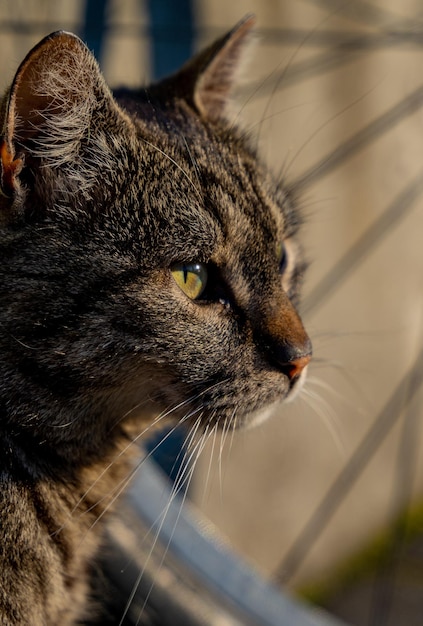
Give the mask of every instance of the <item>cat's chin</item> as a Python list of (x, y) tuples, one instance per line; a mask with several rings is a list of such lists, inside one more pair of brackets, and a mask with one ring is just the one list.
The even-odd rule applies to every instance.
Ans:
[(244, 419), (242, 424), (242, 428), (247, 429), (252, 429), (261, 424), (271, 417), (275, 413), (276, 409), (280, 406), (281, 402), (277, 401), (263, 408), (253, 412), (247, 415)]

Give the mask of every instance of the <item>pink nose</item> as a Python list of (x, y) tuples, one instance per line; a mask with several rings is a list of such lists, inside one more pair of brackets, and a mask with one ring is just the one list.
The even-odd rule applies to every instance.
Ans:
[(295, 359), (285, 364), (284, 370), (289, 379), (292, 381), (298, 378), (302, 372), (311, 360), (311, 354), (304, 356)]

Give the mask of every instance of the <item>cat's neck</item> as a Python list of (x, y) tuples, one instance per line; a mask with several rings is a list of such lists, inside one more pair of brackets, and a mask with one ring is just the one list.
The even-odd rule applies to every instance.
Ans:
[[(102, 526), (105, 513), (112, 508), (117, 494), (126, 483), (130, 466), (123, 456), (116, 463), (110, 458), (107, 463), (90, 465), (76, 472), (71, 483), (53, 479), (52, 472), (43, 475), (43, 469), (30, 459), (27, 452), (6, 438), (2, 455), (0, 463), (0, 473), (2, 477), (0, 501), (4, 499), (6, 506), (2, 506), (2, 522), (0, 526), (0, 546), (14, 546), (2, 558), (2, 590), (16, 618), (15, 623), (60, 624), (65, 626), (79, 622), (88, 608), (89, 571), (88, 564), (99, 548), (102, 533), (90, 531), (95, 527), (98, 531)], [(20, 563), (18, 572), (31, 572), (31, 584), (27, 586), (25, 575), (16, 576), (16, 563)], [(0, 623), (2, 619), (3, 604), (0, 608)]]

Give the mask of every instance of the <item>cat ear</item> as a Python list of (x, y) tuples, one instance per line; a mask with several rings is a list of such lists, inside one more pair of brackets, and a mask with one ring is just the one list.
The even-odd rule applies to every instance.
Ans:
[(192, 91), (190, 95), (193, 103), (201, 115), (213, 122), (225, 120), (232, 90), (243, 61), (245, 57), (246, 50), (251, 41), (253, 30), (256, 20), (254, 15), (248, 15), (237, 24), (230, 32), (197, 56), (182, 69), (181, 73), (189, 77), (184, 83), (191, 86)]
[(106, 100), (112, 101), (112, 96), (104, 81), (94, 57), (80, 39), (71, 33), (60, 31), (48, 36), (29, 52), (17, 71), (3, 108), (3, 133), (0, 149), (1, 172), (0, 187), (4, 195), (12, 197), (19, 187), (19, 175), (26, 164), (33, 166), (33, 161), (42, 158), (45, 164), (60, 165), (75, 155), (82, 138), (89, 133), (93, 110), (103, 106)]

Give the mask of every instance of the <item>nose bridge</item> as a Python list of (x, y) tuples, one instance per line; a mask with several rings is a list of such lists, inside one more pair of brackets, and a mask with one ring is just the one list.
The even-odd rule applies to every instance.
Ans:
[(264, 318), (264, 326), (265, 334), (273, 339), (275, 342), (287, 345), (288, 352), (291, 347), (293, 358), (309, 354), (311, 350), (311, 344), (300, 317), (295, 308), (287, 296), (284, 294), (275, 305), (266, 311)]

